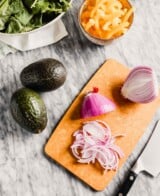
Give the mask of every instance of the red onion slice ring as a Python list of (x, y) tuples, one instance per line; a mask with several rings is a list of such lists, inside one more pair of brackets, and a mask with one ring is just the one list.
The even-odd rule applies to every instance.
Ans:
[(114, 137), (111, 135), (111, 131), (109, 127), (105, 122), (98, 120), (97, 121), (93, 121), (85, 122), (82, 128), (82, 129), (76, 131), (73, 135), (75, 139), (72, 145), (71, 146), (72, 153), (79, 163), (85, 163), (89, 164), (90, 163), (95, 163), (97, 160), (101, 166), (104, 170), (116, 170), (118, 167), (119, 163), (119, 159), (123, 157), (124, 155), (120, 147), (115, 144), (115, 138), (120, 136), (118, 135)]

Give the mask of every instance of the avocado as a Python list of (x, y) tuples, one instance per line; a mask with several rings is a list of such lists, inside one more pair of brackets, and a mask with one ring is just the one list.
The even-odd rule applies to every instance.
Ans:
[(60, 87), (65, 82), (67, 74), (67, 72), (65, 68), (61, 62), (52, 58), (46, 58), (35, 62), (29, 65), (23, 69), (20, 75), (20, 78), (22, 83), (25, 87), (30, 88), (37, 91), (42, 92), (54, 90)]
[(38, 133), (42, 132), (45, 128), (47, 123), (47, 114), (45, 105), (43, 101), (38, 93), (30, 89), (26, 88), (22, 88), (13, 93), (13, 94), (11, 98), (10, 105), (11, 113), (15, 121), (22, 127), (28, 131), (32, 133)]

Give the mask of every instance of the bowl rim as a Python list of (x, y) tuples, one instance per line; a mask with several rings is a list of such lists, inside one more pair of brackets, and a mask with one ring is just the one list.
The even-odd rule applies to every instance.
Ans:
[[(42, 29), (46, 28), (46, 27), (51, 25), (51, 24), (56, 22), (71, 8), (69, 7), (67, 11), (65, 12), (63, 12), (58, 15), (52, 20), (49, 22), (45, 24), (40, 27), (34, 29), (30, 31), (18, 33), (4, 33), (0, 32), (0, 36), (13, 36), (11, 37), (18, 36), (27, 35), (33, 33), (34, 33), (41, 30)], [(72, 4), (73, 0), (70, 0), (70, 5)]]
[[(98, 37), (92, 35), (84, 29), (84, 28), (81, 23), (81, 18), (80, 18), (83, 8), (85, 5), (87, 0), (85, 1), (83, 1), (79, 9), (78, 16), (78, 22), (80, 26), (80, 27), (85, 34), (87, 34), (87, 36), (88, 36), (95, 40), (104, 42), (107, 41), (113, 40), (122, 36), (123, 36), (123, 34), (116, 37), (111, 38), (107, 39), (98, 38)], [(131, 22), (128, 29), (129, 30), (133, 22), (134, 18), (134, 11), (131, 16), (132, 16)], [(131, 8), (132, 7), (133, 7), (131, 3), (127, 0), (125, 0)], [(118, 0), (121, 1), (123, 0)]]

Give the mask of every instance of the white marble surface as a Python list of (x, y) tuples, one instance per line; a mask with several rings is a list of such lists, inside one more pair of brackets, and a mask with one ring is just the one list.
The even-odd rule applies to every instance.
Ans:
[[(45, 157), (43, 152), (43, 148), (53, 129), (67, 108), (79, 92), (82, 87), (99, 66), (103, 63), (105, 59), (114, 58), (130, 67), (138, 65), (147, 65), (151, 66), (155, 69), (160, 83), (160, 38), (159, 34), (160, 30), (160, 0), (131, 0), (136, 9), (134, 22), (132, 27), (128, 33), (122, 38), (110, 43), (105, 47), (96, 46), (85, 39), (81, 33), (77, 24), (77, 12), (81, 1), (74, 0), (73, 6), (70, 12), (65, 15), (64, 22), (70, 35), (56, 44), (31, 51), (18, 53), (9, 55), (0, 61), (0, 196), (85, 196), (114, 196), (116, 190), (120, 184), (124, 180), (124, 176), (128, 171), (144, 145), (157, 119), (160, 118), (160, 112), (158, 111), (153, 120), (150, 126), (132, 154), (126, 163), (116, 176), (109, 186), (102, 192), (95, 192), (78, 180), (72, 175), (54, 162)], [(68, 77), (64, 86), (56, 91), (42, 94), (48, 110), (48, 115), (49, 121), (46, 130), (42, 133), (38, 135), (29, 134), (18, 126), (13, 120), (9, 111), (9, 104), (11, 95), (16, 89), (21, 87), (19, 74), (25, 66), (34, 61), (46, 57), (52, 57), (61, 60), (66, 66), (68, 73)], [(140, 174), (128, 195), (131, 196), (158, 196), (160, 193), (160, 176), (153, 178), (145, 174)]]

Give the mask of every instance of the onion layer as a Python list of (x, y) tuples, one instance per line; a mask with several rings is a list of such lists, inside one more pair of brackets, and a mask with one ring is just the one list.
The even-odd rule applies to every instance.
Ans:
[(78, 162), (81, 163), (95, 163), (97, 160), (101, 166), (106, 170), (114, 170), (118, 169), (119, 159), (124, 156), (124, 154), (120, 148), (120, 147), (115, 144), (115, 139), (116, 138), (111, 135), (111, 131), (109, 127), (105, 122), (97, 120), (98, 121), (91, 121), (84, 123), (82, 129), (78, 130), (74, 133), (75, 140), (71, 147), (72, 152), (75, 157), (76, 157)]

